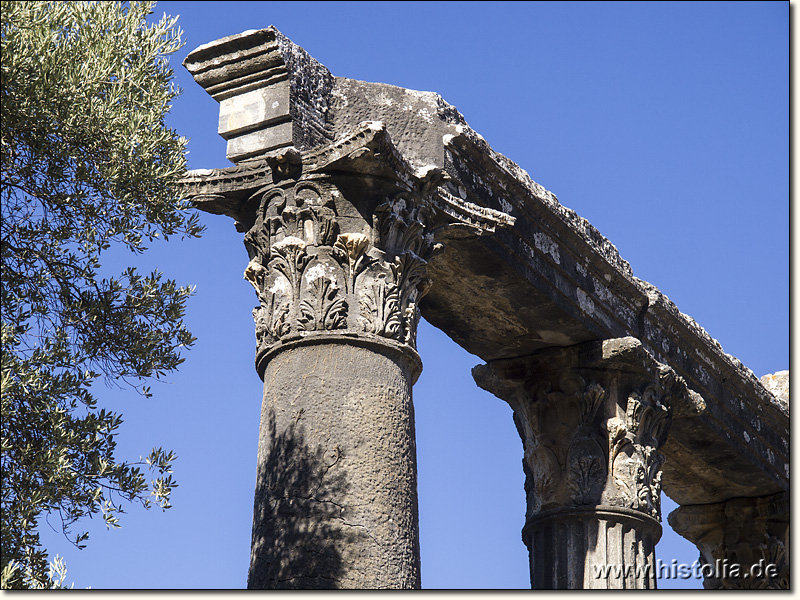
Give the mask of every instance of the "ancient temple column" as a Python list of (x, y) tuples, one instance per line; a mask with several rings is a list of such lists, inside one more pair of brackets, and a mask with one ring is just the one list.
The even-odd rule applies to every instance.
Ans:
[(425, 236), (425, 211), (419, 200), (386, 182), (340, 175), (336, 177), (322, 176), (300, 182), (290, 179), (258, 191), (255, 218), (244, 239), (251, 257), (245, 276), (254, 286), (261, 305), (254, 311), (258, 347), (256, 365), (264, 383), (249, 588), (416, 588), (420, 585), (416, 463), (412, 386), (422, 370), (415, 346), (419, 299), (427, 290), (426, 261), (435, 247)]
[(493, 361), (472, 370), (477, 384), (508, 402), (514, 410), (514, 419), (523, 442), (527, 516), (522, 536), (529, 549), (532, 588), (539, 589), (583, 589), (588, 588), (643, 589), (656, 588), (655, 547), (661, 535), (660, 514), (661, 469), (664, 459), (658, 451), (670, 428), (672, 397), (687, 393), (684, 382), (670, 369), (654, 361), (634, 337), (587, 343), (567, 348), (550, 348), (528, 357)]
[(254, 286), (260, 305), (254, 310), (257, 344), (256, 367), (264, 382), (248, 588), (416, 588), (420, 586), (416, 462), (412, 386), (422, 370), (415, 346), (419, 298), (427, 292), (426, 264), (435, 247), (427, 227), (428, 197), (420, 191), (424, 184), (397, 153), (382, 123), (366, 122), (350, 128), (345, 136), (335, 139), (329, 121), (333, 78), (327, 69), (271, 27), (216, 40), (191, 52), (184, 65), (220, 106), (219, 132), (227, 141), (227, 155), (237, 166), (189, 173), (184, 184), (199, 209), (234, 218), (250, 257), (244, 276)]
[(700, 563), (706, 589), (789, 589), (789, 564), (788, 548), (790, 503), (788, 492), (759, 498), (736, 498), (721, 503), (681, 506), (669, 515), (669, 522), (675, 531), (695, 544), (700, 551)]
[(254, 310), (257, 347), (256, 368), (264, 382), (248, 588), (418, 588), (420, 584), (416, 459), (412, 386), (423, 368), (415, 347), (420, 300), (429, 290), (428, 261), (441, 247), (433, 234), (477, 235), (514, 221), (503, 215), (454, 198), (440, 169), (413, 170), (399, 155), (382, 123), (364, 122), (350, 134), (329, 145), (305, 151), (283, 148), (231, 168), (191, 172), (183, 183), (200, 209), (234, 217), (250, 258), (243, 276), (254, 286), (260, 305)]

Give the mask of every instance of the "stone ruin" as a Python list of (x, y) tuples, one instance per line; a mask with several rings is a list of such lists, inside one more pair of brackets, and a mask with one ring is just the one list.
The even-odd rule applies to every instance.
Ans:
[[(249, 255), (244, 276), (255, 288), (256, 368), (264, 384), (248, 588), (419, 588), (420, 584), (415, 438), (412, 387), (423, 367), (414, 342), (420, 315), (484, 362), (472, 370), (476, 384), (509, 403), (523, 444), (527, 517), (521, 536), (529, 549), (532, 588), (655, 588), (655, 548), (661, 534), (661, 490), (681, 506), (668, 517), (675, 530), (698, 546), (702, 562), (750, 566), (762, 561), (774, 567), (761, 578), (716, 572), (704, 580), (707, 588), (788, 588), (789, 458), (788, 371), (759, 379), (649, 283), (636, 278), (610, 242), (509, 159), (497, 153), (437, 94), (337, 77), (272, 27), (219, 39), (191, 52), (183, 65), (220, 105), (219, 129), (233, 168), (189, 171), (183, 182), (198, 209), (233, 218)], [(592, 568), (607, 564), (635, 567), (617, 578), (595, 579)]]

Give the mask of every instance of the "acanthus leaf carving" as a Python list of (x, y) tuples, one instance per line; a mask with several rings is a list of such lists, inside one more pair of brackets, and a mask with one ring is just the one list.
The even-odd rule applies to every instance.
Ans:
[(431, 217), (431, 211), (428, 207), (419, 204), (403, 195), (388, 200), (375, 208), (373, 219), (373, 245), (394, 256), (401, 255), (409, 251), (424, 261), (428, 260), (433, 254), (441, 249), (441, 245), (434, 242), (432, 234), (427, 233), (426, 223)]
[(401, 291), (399, 299), (399, 309), (404, 317), (404, 326), (401, 334), (403, 342), (413, 346), (415, 342), (417, 325), (419, 318), (418, 300), (426, 294), (430, 287), (430, 281), (427, 277), (427, 262), (410, 251), (396, 257), (390, 265), (396, 288)]
[[(664, 459), (658, 449), (665, 439), (671, 419), (663, 388), (657, 383), (645, 386), (641, 392), (631, 391), (623, 402), (608, 397), (604, 387), (593, 381), (587, 382), (573, 369), (564, 369), (555, 384), (545, 382), (537, 383), (529, 390), (530, 400), (517, 406), (518, 416), (528, 425), (519, 431), (524, 432), (526, 471), (532, 480), (529, 486), (529, 508), (535, 512), (563, 506), (601, 505), (630, 508), (660, 520), (661, 469)], [(619, 380), (611, 386), (618, 390)]]
[(389, 338), (398, 338), (402, 328), (399, 294), (397, 286), (392, 282), (387, 280), (386, 273), (382, 273), (371, 280), (370, 285), (361, 291), (360, 300), (361, 313), (360, 320), (364, 331)]
[(307, 275), (307, 286), (310, 293), (306, 293), (299, 303), (298, 326), (300, 330), (307, 331), (344, 329), (347, 325), (347, 303), (344, 298), (338, 296), (338, 289), (333, 278), (326, 276), (324, 267), (317, 265), (321, 268), (315, 273)]
[(532, 487), (535, 496), (528, 499), (530, 504), (540, 509), (568, 504), (579, 505), (589, 505), (598, 503), (606, 480), (606, 462), (597, 426), (598, 416), (605, 394), (603, 388), (592, 381), (588, 384), (580, 377), (574, 374), (566, 374), (560, 378), (557, 388), (553, 389), (547, 385), (539, 387), (535, 394), (537, 399), (528, 412), (530, 432), (536, 437), (525, 442), (532, 450), (525, 454), (529, 472), (534, 479)]
[(357, 233), (346, 233), (338, 236), (332, 250), (332, 255), (345, 272), (345, 293), (352, 293), (356, 288), (356, 280), (370, 265), (378, 260), (367, 253), (370, 246), (369, 238), (365, 234)]
[[(287, 189), (273, 188), (261, 191), (255, 224), (246, 234), (245, 243), (252, 258), (244, 276), (255, 288), (261, 305), (254, 314), (259, 348), (264, 348), (286, 338), (318, 331), (348, 331), (355, 335), (370, 334), (391, 339), (414, 348), (416, 343), (416, 329), (420, 316), (417, 302), (430, 288), (430, 281), (426, 276), (427, 260), (438, 247), (425, 232), (426, 209), (405, 194), (378, 203), (371, 221), (372, 228), (359, 231), (341, 232), (333, 198), (342, 195), (323, 184), (304, 182)], [(356, 223), (349, 216), (348, 227)]]
[(567, 483), (572, 493), (571, 500), (576, 505), (594, 505), (602, 492), (605, 481), (605, 461), (595, 453), (589, 452), (576, 452), (574, 457), (571, 457)]
[(614, 487), (606, 491), (609, 503), (620, 505), (647, 513), (656, 518), (660, 517), (661, 468), (665, 459), (658, 449), (663, 442), (671, 421), (669, 409), (663, 402), (663, 390), (659, 384), (651, 384), (640, 394), (634, 391), (628, 395), (624, 418), (614, 417), (607, 420), (609, 456), (609, 471)]
[(311, 258), (307, 251), (305, 242), (299, 238), (290, 236), (272, 245), (268, 268), (275, 271), (284, 277), (288, 285), (290, 303), (295, 306), (300, 300), (300, 295), (303, 273)]

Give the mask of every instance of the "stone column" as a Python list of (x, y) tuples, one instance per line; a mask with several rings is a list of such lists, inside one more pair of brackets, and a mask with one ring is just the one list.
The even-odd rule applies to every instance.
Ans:
[(656, 587), (655, 546), (661, 536), (660, 513), (661, 469), (664, 459), (658, 450), (665, 440), (671, 421), (671, 397), (686, 393), (685, 384), (672, 370), (654, 361), (635, 338), (622, 338), (564, 348), (550, 348), (528, 357), (496, 361), (474, 368), (473, 374), (478, 385), (507, 401), (514, 410), (514, 419), (523, 442), (527, 516), (522, 538), (529, 549), (532, 588), (538, 589), (628, 588), (647, 589)]
[(737, 498), (714, 504), (681, 506), (669, 515), (669, 522), (675, 531), (695, 544), (700, 551), (700, 563), (706, 589), (789, 589), (789, 564), (788, 548), (789, 526), (789, 493), (786, 492), (762, 498)]
[(264, 381), (249, 588), (418, 588), (420, 584), (416, 460), (412, 387), (422, 369), (415, 347), (419, 298), (427, 291), (426, 260), (435, 249), (430, 237), (425, 237), (425, 210), (414, 196), (365, 177), (321, 176), (300, 182), (290, 179), (257, 192), (255, 218), (244, 239), (251, 259), (244, 276), (254, 285), (260, 304), (256, 311), (257, 369)]
[(302, 152), (294, 148), (281, 149), (230, 168), (191, 172), (183, 181), (187, 194), (201, 210), (234, 218), (250, 257), (244, 276), (254, 287), (260, 304), (254, 311), (257, 344), (256, 367), (264, 382), (249, 584), (249, 588), (415, 588), (420, 586), (415, 434), (411, 389), (422, 369), (416, 346), (419, 301), (429, 289), (428, 260), (441, 247), (433, 237), (482, 235), (513, 222), (513, 218), (454, 198), (446, 175), (439, 169), (413, 170), (399, 155), (382, 123), (367, 122), (331, 145)]

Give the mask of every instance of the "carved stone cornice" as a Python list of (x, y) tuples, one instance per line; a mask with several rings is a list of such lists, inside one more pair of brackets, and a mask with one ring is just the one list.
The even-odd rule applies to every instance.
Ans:
[(700, 551), (700, 560), (707, 571), (703, 586), (707, 589), (789, 589), (789, 570), (788, 541), (790, 505), (788, 492), (760, 498), (735, 498), (723, 503), (681, 506), (670, 514), (668, 520), (675, 531), (695, 544)]
[(513, 226), (514, 218), (502, 212), (477, 205), (455, 195), (459, 192), (458, 187), (442, 169), (432, 167), (416, 171), (398, 152), (383, 123), (367, 121), (362, 123), (351, 133), (328, 145), (301, 152), (293, 148), (284, 148), (266, 154), (261, 158), (249, 160), (232, 167), (221, 169), (199, 169), (188, 171), (181, 181), (183, 192), (198, 209), (214, 214), (223, 214), (238, 220), (243, 215), (249, 198), (258, 190), (290, 179), (296, 181), (324, 173), (344, 173), (394, 181), (407, 190), (415, 192), (422, 203), (438, 213), (437, 232), (454, 226), (469, 227), (473, 234), (493, 233), (497, 227)]

